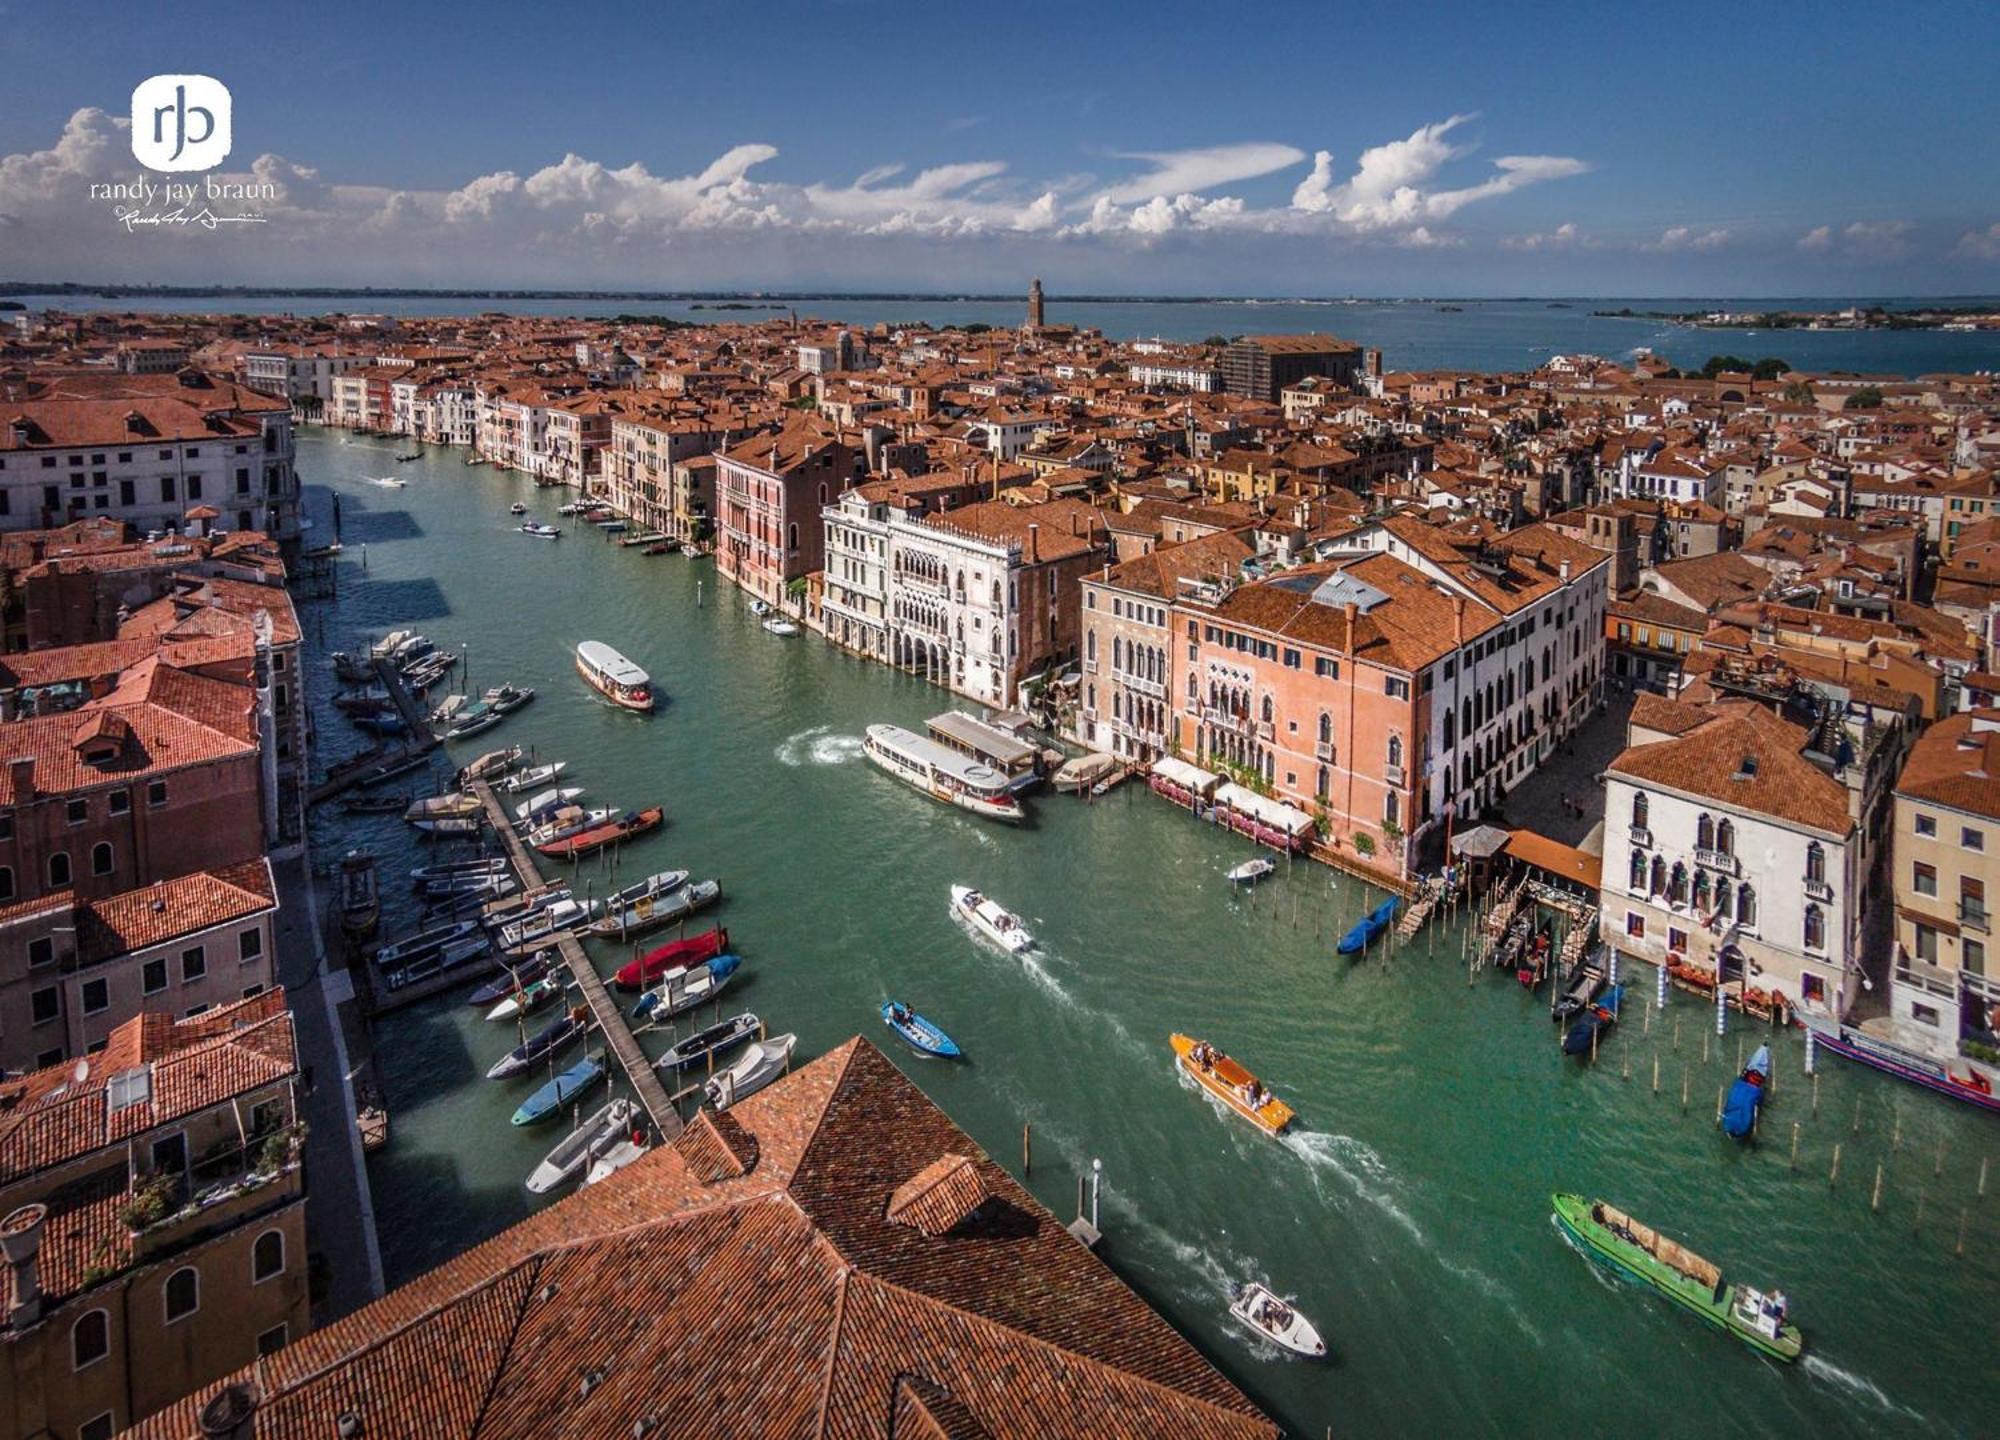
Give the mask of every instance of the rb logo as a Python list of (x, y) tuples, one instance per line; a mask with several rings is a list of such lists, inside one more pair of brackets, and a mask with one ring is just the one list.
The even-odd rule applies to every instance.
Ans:
[(131, 140), (134, 157), (143, 165), (159, 172), (211, 170), (229, 155), (232, 140), (230, 91), (220, 81), (205, 75), (156, 75), (139, 84), (132, 94)]

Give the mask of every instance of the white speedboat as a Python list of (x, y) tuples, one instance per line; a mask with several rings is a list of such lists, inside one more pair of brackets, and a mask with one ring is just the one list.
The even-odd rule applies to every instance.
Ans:
[(528, 507), (522, 502), (516, 501), (509, 508), (509, 514), (518, 517), (525, 517), (528, 513)]
[(543, 823), (530, 830), (526, 837), (528, 844), (538, 847), (551, 844), (586, 830), (614, 823), (623, 816), (623, 811), (616, 807), (595, 807), (587, 809), (571, 805), (557, 810)]
[(891, 725), (870, 725), (864, 733), (864, 752), (876, 766), (935, 799), (992, 819), (1018, 824), (1025, 813), (1008, 777), (994, 767), (913, 732)]
[(761, 617), (770, 613), (772, 607), (765, 601), (761, 599), (753, 599), (748, 602), (748, 609), (752, 615)]
[(1257, 857), (1235, 866), (1228, 872), (1227, 877), (1232, 883), (1253, 884), (1273, 873), (1276, 868), (1275, 862), (1268, 857)]
[(657, 872), (604, 898), (603, 915), (591, 926), (591, 933), (624, 936), (640, 932), (690, 912), (683, 904), (668, 904), (681, 898), (676, 894), (688, 884), (689, 872), (683, 869)]
[(567, 761), (556, 761), (538, 765), (519, 772), (499, 782), (497, 788), (507, 793), (514, 794), (528, 792), (553, 780), (567, 768)]
[(554, 1147), (529, 1176), (525, 1186), (532, 1194), (544, 1194), (577, 1177), (601, 1154), (622, 1141), (626, 1141), (637, 1113), (637, 1106), (629, 1099), (619, 1098), (611, 1101), (587, 1118)]
[(796, 636), (799, 632), (799, 626), (789, 619), (774, 616), (763, 621), (762, 629), (774, 635), (784, 637)]
[(1033, 947), (1035, 939), (1019, 918), (971, 887), (954, 885), (950, 889), (952, 912), (976, 932), (1011, 953), (1021, 953)]
[(570, 804), (585, 793), (584, 787), (573, 786), (550, 789), (540, 792), (517, 805), (512, 812), (518, 824), (531, 827), (552, 815), (557, 810)]
[(1265, 1338), (1296, 1354), (1316, 1358), (1326, 1356), (1326, 1346), (1318, 1331), (1294, 1306), (1278, 1297), (1262, 1284), (1252, 1282), (1242, 1287), (1230, 1308), (1230, 1314)]
[(369, 477), (371, 483), (384, 488), (405, 488), (407, 482), (398, 478), (386, 476), (380, 477)]
[(585, 1184), (596, 1184), (611, 1177), (619, 1170), (639, 1159), (646, 1153), (647, 1147), (631, 1139), (629, 1135), (603, 1151), (592, 1163), (585, 1177)]
[(518, 527), (520, 533), (534, 538), (549, 539), (555, 539), (560, 537), (562, 532), (560, 527), (534, 522), (528, 522)]
[(798, 1038), (788, 1033), (752, 1043), (735, 1061), (705, 1081), (704, 1089), (708, 1100), (717, 1110), (723, 1110), (763, 1088), (785, 1072)]

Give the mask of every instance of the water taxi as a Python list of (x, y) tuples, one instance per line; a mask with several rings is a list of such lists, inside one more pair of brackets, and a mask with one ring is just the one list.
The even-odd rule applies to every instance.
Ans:
[(976, 932), (1011, 953), (1020, 953), (1032, 948), (1035, 942), (1032, 935), (1019, 918), (971, 887), (955, 885), (950, 888), (950, 902), (954, 915)]
[(575, 650), (576, 667), (585, 680), (613, 703), (636, 711), (649, 712), (654, 708), (655, 700), (649, 677), (643, 669), (609, 646), (595, 641), (584, 641)]
[(1241, 1287), (1229, 1309), (1231, 1315), (1261, 1335), (1291, 1352), (1311, 1358), (1325, 1357), (1328, 1349), (1315, 1326), (1294, 1307), (1262, 1284), (1252, 1281)]
[(996, 769), (920, 735), (890, 724), (869, 725), (864, 736), (864, 752), (879, 768), (936, 799), (989, 818), (1016, 824), (1024, 818), (1023, 806), (1011, 790), (1009, 778)]
[(1785, 1295), (1724, 1282), (1718, 1266), (1600, 1200), (1587, 1201), (1576, 1194), (1556, 1193), (1552, 1199), (1558, 1225), (1597, 1259), (1644, 1282), (1775, 1360), (1794, 1362), (1803, 1351), (1803, 1335), (1788, 1319)]
[(1206, 1042), (1176, 1032), (1169, 1038), (1181, 1067), (1190, 1077), (1238, 1114), (1272, 1136), (1280, 1135), (1294, 1119), (1294, 1111), (1270, 1093), (1246, 1068)]

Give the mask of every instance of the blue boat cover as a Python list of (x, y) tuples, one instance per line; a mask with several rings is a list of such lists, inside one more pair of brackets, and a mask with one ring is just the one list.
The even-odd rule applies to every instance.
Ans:
[(1733, 1138), (1743, 1138), (1751, 1133), (1763, 1095), (1763, 1086), (1740, 1077), (1732, 1084), (1725, 1101), (1721, 1122), (1724, 1132)]

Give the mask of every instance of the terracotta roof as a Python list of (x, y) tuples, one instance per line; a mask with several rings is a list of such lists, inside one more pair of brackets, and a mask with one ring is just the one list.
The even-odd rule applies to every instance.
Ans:
[(1808, 740), (1806, 731), (1749, 703), (1715, 705), (1707, 722), (1676, 738), (1627, 749), (1606, 768), (1636, 783), (1654, 785), (1843, 837), (1852, 829), (1847, 788), (1802, 755)]
[[(325, 1440), (340, 1413), (354, 1411), (368, 1435), (461, 1437), (796, 1436), (1191, 1437), (1276, 1436), (1252, 1405), (869, 1045), (857, 1039), (736, 1106), (689, 1149), (705, 1162), (732, 1124), (757, 1140), (758, 1160), (746, 1173), (702, 1179), (679, 1144), (663, 1147), (356, 1313), (305, 1337), (244, 1373), (263, 1397), (256, 1419), (258, 1440)], [(990, 1197), (974, 1216), (937, 1235), (888, 1218), (890, 1197), (945, 1156), (975, 1174)], [(191, 1437), (208, 1389), (132, 1431), (140, 1437)]]
[(1979, 709), (1950, 716), (1932, 725), (1914, 744), (1895, 789), (1899, 796), (2000, 819), (2000, 710)]

